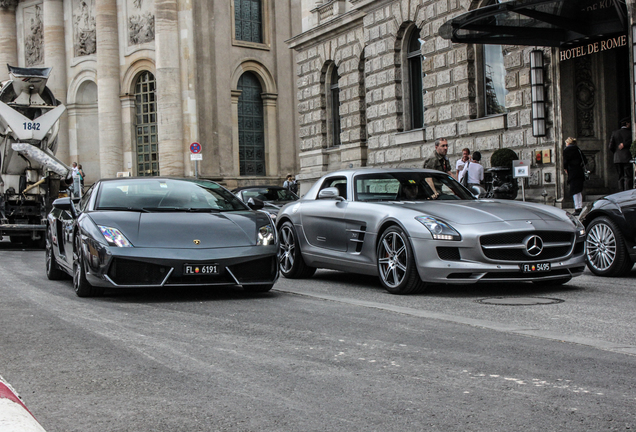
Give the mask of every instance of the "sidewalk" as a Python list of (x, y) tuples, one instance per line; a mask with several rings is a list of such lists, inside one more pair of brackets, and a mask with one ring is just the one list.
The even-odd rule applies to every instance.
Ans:
[(46, 432), (37, 421), (24, 404), (15, 390), (0, 375), (0, 432)]

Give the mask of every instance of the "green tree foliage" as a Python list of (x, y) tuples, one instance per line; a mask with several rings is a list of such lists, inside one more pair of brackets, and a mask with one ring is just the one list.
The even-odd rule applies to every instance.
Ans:
[(512, 150), (508, 148), (503, 148), (495, 151), (492, 155), (490, 161), (492, 167), (501, 167), (512, 168), (512, 161), (519, 159), (518, 155)]

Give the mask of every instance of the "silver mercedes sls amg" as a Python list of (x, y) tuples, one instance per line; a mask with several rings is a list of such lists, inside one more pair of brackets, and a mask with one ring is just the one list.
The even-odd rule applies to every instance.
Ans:
[(288, 278), (310, 277), (318, 267), (379, 276), (382, 285), (391, 293), (402, 294), (421, 292), (427, 283), (462, 284), (482, 282), (513, 282), (528, 281), (545, 284), (562, 284), (583, 273), (585, 266), (585, 229), (578, 219), (561, 209), (534, 203), (475, 198), (472, 193), (447, 174), (426, 169), (375, 169), (361, 168), (331, 173), (319, 179), (302, 199), (287, 205), (280, 211), (277, 222), (280, 241), (279, 260), (281, 273)]

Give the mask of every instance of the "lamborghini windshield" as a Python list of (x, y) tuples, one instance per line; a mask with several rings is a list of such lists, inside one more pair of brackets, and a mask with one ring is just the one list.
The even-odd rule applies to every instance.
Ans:
[(99, 210), (124, 210), (153, 212), (158, 211), (221, 211), (248, 210), (248, 207), (230, 192), (214, 182), (171, 179), (135, 179), (122, 181), (105, 181), (101, 185), (95, 208)]

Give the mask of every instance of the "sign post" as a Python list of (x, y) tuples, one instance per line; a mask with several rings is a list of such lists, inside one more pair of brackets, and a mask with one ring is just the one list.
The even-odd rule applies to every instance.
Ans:
[(190, 157), (191, 161), (195, 161), (195, 178), (199, 179), (198, 178), (198, 161), (203, 159), (202, 158), (202, 149), (201, 145), (197, 142), (193, 142), (190, 146), (190, 150), (191, 154)]
[(525, 189), (524, 184), (525, 186), (524, 178), (529, 177), (530, 160), (512, 160), (513, 168), (513, 178), (522, 178), (522, 198), (525, 203)]

